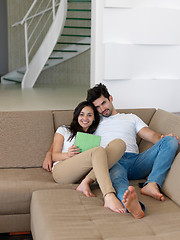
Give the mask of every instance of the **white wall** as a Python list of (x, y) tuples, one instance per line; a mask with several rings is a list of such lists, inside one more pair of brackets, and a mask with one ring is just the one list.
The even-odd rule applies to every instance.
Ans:
[(95, 84), (101, 82), (105, 84), (114, 98), (114, 104), (116, 108), (133, 108), (152, 107), (161, 108), (168, 111), (175, 112), (180, 112), (180, 96), (179, 92), (180, 88), (180, 1), (178, 0), (92, 0), (92, 41), (91, 64), (91, 88)]

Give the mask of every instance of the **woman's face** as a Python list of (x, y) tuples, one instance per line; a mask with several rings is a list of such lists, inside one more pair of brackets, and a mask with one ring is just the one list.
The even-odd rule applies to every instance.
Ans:
[(85, 132), (87, 132), (88, 129), (92, 124), (94, 120), (94, 113), (93, 109), (89, 106), (87, 106), (83, 108), (80, 113), (78, 117), (78, 122), (81, 127), (82, 127)]

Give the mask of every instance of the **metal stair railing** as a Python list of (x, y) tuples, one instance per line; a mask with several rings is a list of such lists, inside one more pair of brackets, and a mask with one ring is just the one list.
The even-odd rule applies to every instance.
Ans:
[[(59, 5), (60, 1), (61, 0), (50, 0), (45, 4), (44, 4), (46, 2), (43, 0), (34, 0), (34, 1), (26, 14), (22, 20), (22, 21), (16, 23), (11, 26), (14, 27), (20, 25), (24, 25), (25, 48), (26, 70), (28, 70), (29, 64), (30, 59), (29, 59), (32, 52), (35, 47), (37, 43), (40, 38), (40, 37), (48, 25), (48, 23), (51, 17), (52, 17), (52, 22), (54, 21), (56, 12), (56, 7)], [(30, 43), (31, 39), (35, 36), (36, 31), (41, 23), (41, 19), (42, 20), (44, 15), (49, 12), (49, 16), (47, 17), (45, 22), (44, 22), (40, 32), (39, 32), (30, 47)], [(39, 19), (33, 28), (34, 29), (30, 32), (29, 30), (33, 23), (35, 18), (36, 18), (39, 17)], [(32, 12), (35, 8), (37, 8), (36, 9), (35, 13), (31, 16), (30, 16)], [(46, 5), (44, 7), (43, 4)], [(36, 5), (40, 4), (39, 5), (39, 6)], [(44, 8), (43, 10), (41, 9)]]

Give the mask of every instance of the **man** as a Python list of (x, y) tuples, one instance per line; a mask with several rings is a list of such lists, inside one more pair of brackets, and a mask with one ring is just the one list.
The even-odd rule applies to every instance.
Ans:
[[(166, 136), (159, 134), (148, 128), (148, 127), (140, 118), (133, 114), (118, 114), (113, 105), (113, 98), (109, 93), (105, 85), (100, 83), (93, 88), (88, 90), (87, 100), (93, 103), (102, 117), (101, 121), (95, 133), (97, 135), (101, 135), (101, 146), (105, 146), (112, 140), (116, 138), (121, 138), (126, 144), (126, 151), (122, 158), (110, 169), (110, 174), (113, 185), (116, 191), (117, 196), (129, 212), (136, 218), (140, 218), (144, 216), (143, 212), (145, 208), (143, 204), (138, 201), (138, 198), (134, 188), (129, 185), (129, 180), (133, 180), (145, 178), (148, 176), (148, 178), (141, 190), (141, 193), (152, 197), (158, 200), (162, 201), (166, 200), (160, 190), (168, 171), (171, 166), (178, 147), (178, 138), (170, 134)], [(146, 151), (139, 154), (136, 142), (136, 134), (138, 134), (141, 138), (154, 144), (154, 146)]]
[[(144, 215), (144, 206), (139, 200), (134, 188), (135, 187), (129, 186), (129, 180), (141, 179), (149, 176), (141, 191), (141, 193), (152, 197), (161, 201), (164, 201), (164, 197), (159, 189), (161, 188), (168, 171), (172, 163), (178, 147), (178, 139), (171, 134), (167, 136), (162, 135), (153, 131), (139, 118), (133, 114), (118, 114), (113, 105), (113, 98), (109, 93), (105, 85), (100, 83), (91, 89), (88, 89), (87, 100), (93, 103), (102, 117), (99, 125), (95, 133), (97, 135), (101, 136), (101, 146), (105, 147), (109, 142), (117, 138), (121, 138), (126, 144), (126, 151), (122, 158), (110, 169), (110, 174), (113, 185), (116, 191), (117, 197), (121, 200), (122, 204), (120, 207), (123, 213), (124, 209), (131, 213), (136, 218), (142, 218)], [(141, 138), (154, 144), (154, 146), (148, 150), (139, 154), (136, 142), (136, 134), (138, 134)], [(51, 170), (51, 155), (49, 151), (42, 167), (48, 170)]]

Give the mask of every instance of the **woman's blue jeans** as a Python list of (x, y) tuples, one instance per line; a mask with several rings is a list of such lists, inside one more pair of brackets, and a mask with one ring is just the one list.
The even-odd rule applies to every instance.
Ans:
[(136, 180), (145, 178), (148, 176), (147, 180), (144, 185), (150, 182), (156, 182), (160, 188), (161, 188), (167, 174), (167, 173), (171, 166), (178, 148), (178, 141), (176, 137), (166, 136), (160, 140), (154, 145), (149, 149), (139, 154), (135, 153), (125, 153), (122, 157), (110, 170), (110, 175), (113, 186), (116, 191), (117, 197), (122, 201), (124, 193), (128, 188), (129, 184), (129, 180)]

